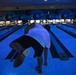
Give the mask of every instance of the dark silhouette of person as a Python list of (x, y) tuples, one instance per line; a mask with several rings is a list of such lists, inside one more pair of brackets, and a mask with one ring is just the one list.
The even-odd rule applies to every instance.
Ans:
[[(24, 59), (29, 52), (28, 53), (27, 48), (32, 47), (34, 51), (34, 58), (36, 58), (37, 56), (38, 66), (36, 66), (36, 71), (37, 69), (38, 73), (42, 73), (42, 54), (44, 51), (44, 65), (47, 66), (47, 60), (48, 50), (50, 47), (50, 36), (48, 31), (50, 31), (50, 27), (46, 25), (43, 27), (41, 24), (33, 23), (32, 24), (27, 26), (24, 31), (24, 35), (21, 36), (15, 40), (10, 43), (10, 47), (18, 52), (18, 54), (14, 62), (14, 67), (18, 67), (23, 63)], [(26, 56), (25, 54), (26, 52)]]

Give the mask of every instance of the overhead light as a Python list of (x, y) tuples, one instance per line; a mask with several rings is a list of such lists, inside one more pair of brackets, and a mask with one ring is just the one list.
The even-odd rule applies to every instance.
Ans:
[(48, 0), (43, 0), (46, 1)]

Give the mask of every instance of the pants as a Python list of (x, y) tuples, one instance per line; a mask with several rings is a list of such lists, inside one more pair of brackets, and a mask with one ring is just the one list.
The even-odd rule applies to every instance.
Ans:
[(33, 38), (29, 36), (25, 35), (22, 36), (11, 42), (16, 42), (20, 44), (22, 47), (26, 49), (27, 48), (32, 47), (34, 50), (35, 51), (34, 58), (36, 57), (40, 57), (42, 55), (43, 49), (43, 48), (40, 43)]

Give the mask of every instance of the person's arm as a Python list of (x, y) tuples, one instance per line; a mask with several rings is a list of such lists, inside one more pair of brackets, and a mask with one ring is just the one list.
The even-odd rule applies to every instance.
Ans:
[(27, 34), (29, 30), (35, 26), (34, 22), (33, 24), (27, 26), (24, 31), (24, 34)]

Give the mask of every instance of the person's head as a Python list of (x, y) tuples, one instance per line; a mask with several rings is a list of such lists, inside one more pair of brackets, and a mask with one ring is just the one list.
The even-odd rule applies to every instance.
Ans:
[(50, 31), (50, 26), (49, 25), (45, 25), (44, 28), (48, 31)]
[(31, 25), (35, 25), (34, 21), (32, 24), (31, 22)]

